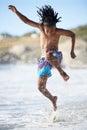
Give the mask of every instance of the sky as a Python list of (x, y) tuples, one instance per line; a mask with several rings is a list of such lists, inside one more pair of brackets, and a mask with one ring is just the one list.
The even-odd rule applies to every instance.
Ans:
[(32, 31), (38, 31), (38, 29), (32, 27), (27, 25), (20, 20), (13, 12), (8, 9), (8, 5), (14, 5), (17, 9), (19, 11), (28, 18), (36, 22), (39, 22), (39, 18), (37, 14), (37, 7), (39, 7), (39, 8), (45, 5), (51, 5), (54, 9), (55, 11), (59, 13), (58, 15), (62, 17), (61, 22), (59, 23), (57, 23), (57, 27), (67, 29), (71, 29), (82, 25), (87, 24), (87, 0), (0, 0), (0, 33), (6, 32), (12, 35), (16, 35), (20, 36), (24, 34), (25, 33)]

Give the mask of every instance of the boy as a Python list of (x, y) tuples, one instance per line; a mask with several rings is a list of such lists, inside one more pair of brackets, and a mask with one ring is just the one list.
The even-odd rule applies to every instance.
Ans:
[(42, 94), (46, 97), (52, 102), (54, 110), (55, 112), (57, 109), (57, 96), (53, 96), (46, 88), (46, 83), (49, 76), (50, 78), (51, 74), (51, 69), (53, 65), (57, 70), (58, 70), (60, 74), (66, 82), (69, 78), (69, 76), (65, 73), (61, 67), (60, 62), (61, 64), (62, 56), (62, 52), (58, 51), (58, 45), (60, 36), (63, 35), (71, 37), (72, 41), (71, 52), (71, 58), (75, 58), (76, 57), (74, 52), (75, 40), (75, 34), (72, 32), (71, 31), (62, 29), (56, 28), (56, 23), (59, 22), (61, 17), (57, 18), (58, 14), (59, 13), (54, 12), (53, 8), (50, 6), (45, 5), (45, 6), (40, 9), (39, 7), (37, 12), (40, 17), (40, 19), (41, 23), (37, 23), (29, 19), (22, 14), (17, 10), (15, 6), (9, 5), (9, 9), (13, 11), (22, 21), (30, 26), (38, 28), (40, 31), (40, 40), (42, 56), (41, 57), (39, 60), (38, 67), (38, 88)]

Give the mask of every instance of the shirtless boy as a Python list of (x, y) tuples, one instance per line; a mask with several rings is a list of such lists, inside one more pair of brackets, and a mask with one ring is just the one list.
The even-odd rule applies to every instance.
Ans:
[(44, 7), (40, 8), (39, 7), (37, 12), (40, 18), (40, 23), (35, 22), (29, 19), (22, 14), (17, 10), (15, 6), (9, 5), (8, 8), (14, 12), (23, 22), (30, 26), (38, 28), (40, 31), (40, 43), (42, 55), (40, 59), (39, 58), (38, 67), (38, 88), (42, 94), (46, 97), (52, 102), (54, 111), (58, 110), (57, 109), (57, 96), (54, 96), (47, 90), (46, 85), (48, 77), (52, 76), (51, 75), (51, 68), (54, 66), (58, 71), (64, 80), (66, 81), (70, 78), (69, 77), (64, 71), (61, 67), (62, 54), (63, 53), (58, 50), (59, 39), (61, 35), (65, 35), (66, 36), (71, 37), (71, 44), (72, 42), (71, 48), (70, 55), (71, 53), (71, 58), (75, 58), (76, 56), (74, 52), (75, 40), (75, 35), (72, 31), (58, 28), (56, 27), (56, 23), (59, 22), (61, 17), (57, 18), (58, 17), (58, 13), (54, 12), (53, 8), (50, 6), (45, 5)]

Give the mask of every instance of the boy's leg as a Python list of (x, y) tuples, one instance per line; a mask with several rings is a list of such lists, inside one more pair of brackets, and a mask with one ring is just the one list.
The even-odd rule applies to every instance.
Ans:
[(48, 62), (54, 66), (55, 66), (55, 67), (59, 72), (61, 76), (62, 76), (65, 81), (67, 81), (69, 78), (69, 76), (65, 73), (61, 67), (59, 62), (58, 61), (57, 57), (55, 56), (53, 56), (53, 52), (51, 51), (50, 51), (46, 53), (46, 58), (48, 61)]
[(57, 108), (56, 101), (57, 103), (57, 96), (52, 96), (50, 92), (46, 89), (46, 85), (48, 77), (47, 74), (46, 76), (40, 77), (38, 80), (38, 88), (40, 92), (52, 102), (54, 109), (55, 112)]

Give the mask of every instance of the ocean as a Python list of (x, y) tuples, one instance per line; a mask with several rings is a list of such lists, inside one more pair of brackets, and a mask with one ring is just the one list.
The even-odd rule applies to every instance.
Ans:
[(52, 77), (49, 78), (47, 83), (47, 87), (50, 92), (54, 95), (58, 95), (57, 107), (58, 105), (58, 110), (54, 113), (53, 108), (51, 102), (38, 91), (37, 84), (37, 65), (0, 65), (0, 130), (59, 130), (87, 130), (87, 77), (87, 69), (78, 69), (64, 68), (65, 72), (67, 72), (68, 73), (70, 77), (69, 81), (65, 82), (57, 71), (56, 69), (52, 69)]

